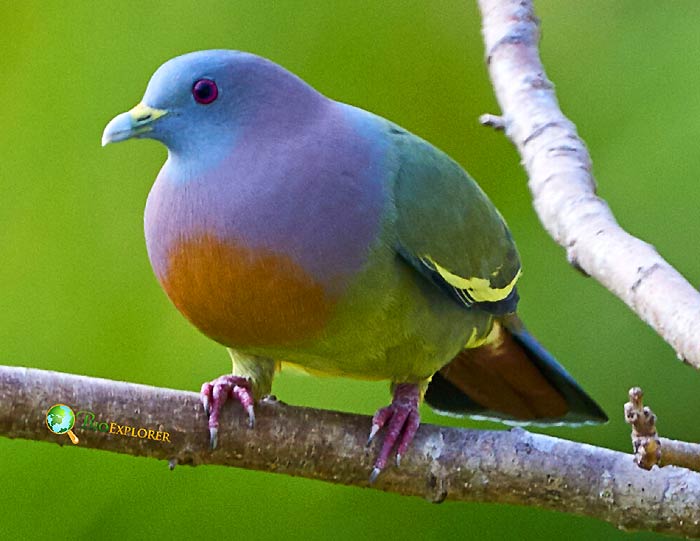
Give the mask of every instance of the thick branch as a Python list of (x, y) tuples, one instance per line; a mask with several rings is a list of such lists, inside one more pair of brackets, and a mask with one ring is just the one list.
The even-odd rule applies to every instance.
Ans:
[[(90, 410), (105, 429), (113, 425), (140, 428), (168, 434), (169, 442), (90, 430), (81, 427), (85, 414), (79, 415), (74, 431), (80, 439), (80, 446), (172, 461), (182, 464), (218, 464), (312, 478), (341, 484), (368, 487), (368, 477), (377, 444), (367, 453), (365, 443), (370, 423), (369, 417), (289, 406), (274, 401), (258, 404), (256, 429), (250, 430), (241, 408), (225, 407), (217, 451), (209, 452), (206, 417), (195, 393), (17, 367), (0, 367), (0, 435), (72, 445), (67, 437), (49, 432), (45, 421), (47, 410), (55, 403), (65, 403), (77, 411)], [(449, 500), (496, 502), (534, 506), (600, 518), (626, 529), (641, 529), (700, 537), (700, 474), (672, 466), (648, 471), (638, 468), (630, 455), (515, 429), (510, 431), (478, 431), (422, 425), (400, 468), (389, 468), (372, 487), (405, 495), (421, 496), (435, 502)]]
[(531, 0), (479, 0), (490, 75), (502, 110), (506, 134), (517, 147), (528, 175), (535, 208), (544, 226), (555, 240), (566, 249), (569, 261), (609, 289), (658, 332), (676, 350), (677, 357), (700, 369), (700, 294), (649, 244), (630, 235), (619, 226), (607, 204), (596, 195), (589, 154), (574, 125), (560, 111), (552, 84), (547, 78), (538, 54), (539, 28)]

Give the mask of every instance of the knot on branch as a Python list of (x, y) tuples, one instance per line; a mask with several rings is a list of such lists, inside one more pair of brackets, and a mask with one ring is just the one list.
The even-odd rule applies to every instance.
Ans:
[(648, 470), (661, 462), (661, 444), (656, 427), (656, 416), (650, 408), (642, 405), (643, 393), (642, 388), (634, 387), (629, 390), (629, 401), (624, 405), (625, 421), (633, 427), (631, 437), (633, 446), (635, 463), (639, 466)]
[(507, 125), (506, 119), (502, 116), (487, 113), (480, 115), (479, 120), (480, 124), (487, 127), (490, 127), (497, 131), (506, 131)]

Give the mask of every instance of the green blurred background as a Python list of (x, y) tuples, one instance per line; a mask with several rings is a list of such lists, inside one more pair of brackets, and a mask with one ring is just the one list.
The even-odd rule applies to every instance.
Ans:
[[(518, 157), (503, 135), (477, 125), (480, 113), (498, 112), (484, 66), (479, 17), (474, 1), (244, 1), (222, 2), (26, 2), (1, 4), (0, 65), (4, 78), (0, 94), (0, 362), (191, 390), (230, 368), (225, 351), (199, 334), (172, 308), (151, 274), (143, 241), (142, 214), (148, 190), (165, 156), (165, 149), (153, 142), (99, 148), (102, 129), (110, 118), (138, 102), (152, 72), (165, 60), (190, 50), (234, 47), (264, 55), (289, 68), (326, 94), (386, 116), (449, 152), (477, 178), (509, 221), (524, 260), (521, 312), (529, 326), (612, 416), (604, 427), (546, 430), (554, 435), (627, 451), (630, 436), (621, 414), (628, 387), (641, 384), (659, 418), (662, 435), (699, 441), (700, 375), (675, 360), (674, 352), (616, 298), (568, 266), (563, 252), (543, 231), (534, 213)], [(622, 539), (628, 536), (599, 521), (532, 509), (497, 505), (447, 503), (437, 506), (417, 499), (223, 467), (179, 467), (170, 472), (164, 462), (0, 437), (0, 534), (9, 537), (174, 537), (194, 535), (250, 539), (405, 538), (434, 539)], [(625, 227), (653, 244), (694, 283), (700, 278), (700, 262), (697, 256), (700, 154), (696, 149), (700, 130), (699, 3), (695, 0), (660, 3), (652, 0), (541, 1), (536, 4), (544, 25), (543, 58), (564, 110), (577, 124), (592, 153), (600, 191)], [(370, 414), (390, 399), (385, 384), (281, 374), (274, 392), (288, 403)], [(425, 409), (425, 422), (481, 427), (501, 426), (444, 419)]]

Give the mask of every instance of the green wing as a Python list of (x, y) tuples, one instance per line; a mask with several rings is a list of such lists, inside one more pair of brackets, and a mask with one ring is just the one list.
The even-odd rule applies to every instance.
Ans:
[(394, 191), (397, 214), (398, 252), (411, 264), (457, 300), (468, 307), (475, 305), (497, 314), (513, 312), (517, 303), (517, 293), (515, 286), (521, 270), (518, 253), (504, 219), (483, 191), (455, 161), (425, 141), (394, 126), (390, 131), (390, 136), (395, 145), (399, 165)]

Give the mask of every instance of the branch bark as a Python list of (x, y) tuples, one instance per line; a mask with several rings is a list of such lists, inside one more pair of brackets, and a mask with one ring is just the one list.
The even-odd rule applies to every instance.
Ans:
[[(574, 125), (560, 110), (552, 84), (546, 75), (538, 53), (539, 25), (531, 0), (479, 0), (489, 72), (503, 116), (502, 121), (506, 134), (518, 149), (527, 172), (537, 214), (550, 235), (565, 249), (572, 264), (597, 280), (622, 300), (672, 346), (680, 359), (700, 369), (700, 293), (657, 253), (653, 246), (628, 234), (619, 226), (606, 202), (597, 196), (589, 154)], [(493, 125), (493, 115), (487, 115), (486, 124)]]
[[(86, 414), (79, 414), (74, 431), (83, 447), (166, 460), (172, 464), (216, 464), (292, 475), (422, 497), (434, 502), (448, 500), (494, 502), (534, 506), (602, 519), (624, 529), (643, 529), (700, 538), (700, 474), (672, 466), (645, 471), (636, 466), (631, 455), (515, 429), (508, 431), (468, 430), (422, 425), (400, 468), (388, 468), (373, 486), (367, 482), (378, 443), (367, 452), (364, 445), (371, 422), (366, 416), (289, 406), (272, 400), (258, 404), (256, 429), (249, 429), (242, 408), (225, 407), (217, 450), (209, 451), (206, 416), (195, 393), (19, 367), (0, 367), (0, 436), (30, 439), (72, 446), (67, 436), (54, 434), (46, 426), (46, 411), (54, 404), (63, 403), (78, 411), (91, 411), (94, 415), (93, 423), (104, 423), (103, 428), (121, 427), (111, 433), (82, 428)], [(167, 441), (138, 436), (139, 428), (168, 434)]]

